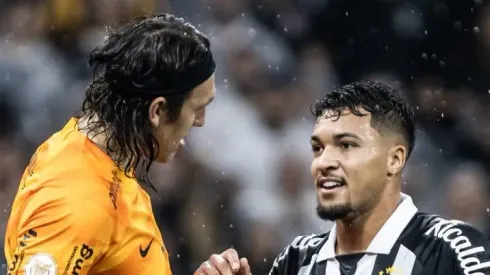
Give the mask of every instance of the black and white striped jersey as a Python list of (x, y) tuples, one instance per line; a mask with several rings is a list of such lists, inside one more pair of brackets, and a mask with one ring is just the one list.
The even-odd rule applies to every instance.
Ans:
[(320, 235), (300, 236), (284, 249), (275, 260), (269, 275), (411, 275), (479, 275), (490, 274), (490, 247), (480, 231), (466, 223), (454, 220), (447, 220), (435, 215), (430, 215), (419, 212), (409, 196), (403, 195), (403, 200), (377, 234), (364, 253), (335, 256), (336, 225), (329, 233)]

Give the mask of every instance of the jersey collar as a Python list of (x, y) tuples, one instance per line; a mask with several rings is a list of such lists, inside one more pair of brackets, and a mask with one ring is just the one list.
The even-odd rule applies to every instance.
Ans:
[[(401, 195), (402, 201), (380, 230), (370, 244), (365, 253), (378, 254), (383, 254), (388, 255), (390, 252), (396, 241), (418, 210), (414, 204), (411, 197), (402, 193)], [(319, 254), (316, 261), (319, 262), (332, 259), (336, 256), (335, 253), (336, 229), (335, 223), (331, 230), (327, 240), (320, 250)]]

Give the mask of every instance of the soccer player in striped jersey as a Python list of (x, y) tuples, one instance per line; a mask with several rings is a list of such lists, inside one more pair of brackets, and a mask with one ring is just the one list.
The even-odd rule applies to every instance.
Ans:
[(379, 82), (361, 81), (333, 91), (316, 102), (314, 110), (316, 121), (311, 139), (313, 158), (311, 169), (318, 200), (317, 212), (320, 218), (336, 222), (330, 232), (324, 234), (297, 237), (275, 260), (269, 275), (410, 275), (479, 275), (490, 274), (490, 248), (482, 233), (469, 224), (419, 212), (409, 196), (401, 193), (402, 171), (414, 145), (415, 134), (414, 109), (396, 90)]

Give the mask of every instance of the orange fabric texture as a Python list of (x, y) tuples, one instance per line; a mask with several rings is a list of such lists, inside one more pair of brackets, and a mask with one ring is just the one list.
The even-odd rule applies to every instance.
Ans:
[(14, 201), (7, 227), (5, 250), (8, 266), (7, 274), (44, 274), (48, 275), (61, 274), (83, 275), (118, 274), (155, 274), (170, 275), (171, 271), (167, 252), (153, 214), (149, 195), (140, 186), (136, 180), (126, 177), (103, 151), (78, 131), (76, 119), (71, 119), (63, 129), (52, 136), (38, 148), (24, 174)]

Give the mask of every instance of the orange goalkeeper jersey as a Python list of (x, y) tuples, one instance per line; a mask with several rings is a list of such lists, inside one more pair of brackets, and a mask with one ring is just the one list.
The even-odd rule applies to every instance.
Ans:
[(91, 274), (111, 274), (132, 275), (136, 274), (167, 275), (171, 274), (167, 252), (153, 214), (149, 196), (134, 179), (128, 178), (115, 165), (108, 155), (79, 132), (76, 119), (71, 119), (63, 129), (52, 136), (38, 148), (24, 174), (14, 201), (7, 227), (5, 250), (8, 274), (45, 275), (63, 274), (74, 275)]

